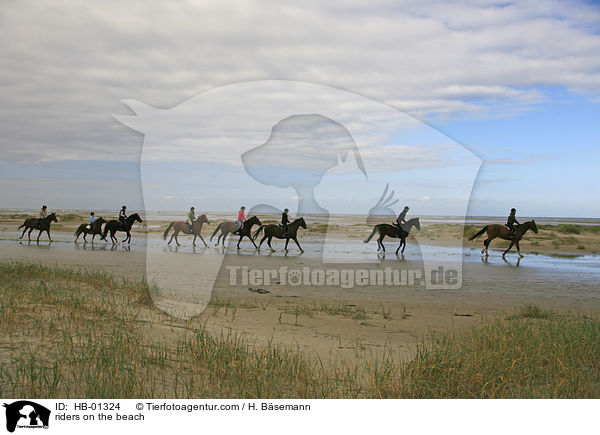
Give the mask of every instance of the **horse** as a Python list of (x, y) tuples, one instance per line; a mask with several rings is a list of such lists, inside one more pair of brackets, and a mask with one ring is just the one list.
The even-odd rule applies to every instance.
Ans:
[(517, 248), (519, 257), (522, 258), (523, 256), (520, 251), (519, 241), (521, 240), (527, 231), (531, 229), (534, 233), (538, 234), (538, 229), (534, 220), (518, 225), (516, 228), (512, 239), (511, 241), (509, 228), (503, 225), (495, 224), (488, 225), (484, 227), (479, 231), (467, 239), (471, 241), (478, 237), (487, 231), (487, 238), (484, 242), (484, 246), (481, 253), (485, 253), (488, 257), (488, 250), (490, 242), (497, 237), (499, 237), (505, 240), (510, 240), (511, 242), (508, 248), (503, 252), (502, 257), (504, 257), (508, 253), (514, 244)]
[(112, 220), (106, 223), (103, 234), (101, 239), (107, 242), (106, 237), (109, 231), (112, 243), (114, 244), (118, 243), (118, 239), (115, 237), (115, 233), (118, 231), (126, 232), (127, 236), (123, 241), (123, 242), (127, 241), (129, 244), (131, 240), (131, 236), (130, 232), (134, 222), (136, 221), (141, 223), (142, 219), (140, 218), (139, 214), (135, 213), (126, 218), (125, 222), (117, 220)]
[(83, 233), (83, 237), (85, 242), (87, 242), (86, 237), (88, 234), (92, 234), (92, 244), (96, 235), (102, 235), (102, 224), (108, 222), (103, 218), (99, 216), (90, 226), (88, 229), (88, 224), (82, 223), (77, 229), (74, 233), (76, 237), (75, 241), (77, 241), (80, 235)]
[[(225, 239), (229, 233), (233, 233), (237, 228), (237, 222), (230, 221), (226, 221), (219, 224), (212, 234), (210, 240), (210, 242), (219, 230), (221, 231), (215, 246), (217, 247), (222, 238), (222, 244), (224, 247)], [(248, 237), (256, 248), (258, 249), (251, 235), (251, 230), (253, 225), (263, 225), (257, 216), (253, 216), (245, 221), (239, 231), (240, 238), (238, 241), (237, 246), (238, 250), (240, 247), (240, 243), (243, 237)]]
[(261, 225), (255, 233), (254, 236), (255, 241), (260, 232), (264, 230), (264, 235), (259, 244), (258, 247), (259, 250), (263, 242), (267, 239), (268, 246), (272, 251), (276, 251), (271, 247), (271, 241), (273, 237), (286, 240), (285, 251), (287, 251), (290, 239), (294, 240), (301, 252), (304, 252), (297, 239), (297, 232), (300, 227), (307, 229), (305, 221), (303, 217), (301, 217), (288, 224), (288, 231), (283, 235), (283, 228), (279, 225), (275, 224), (265, 225)]
[(378, 245), (378, 252), (381, 248), (385, 253), (385, 247), (383, 244), (384, 237), (387, 236), (400, 239), (400, 243), (395, 253), (397, 254), (402, 246), (402, 254), (406, 246), (406, 238), (413, 226), (420, 230), (420, 225), (419, 218), (412, 218), (402, 225), (399, 232), (397, 226), (386, 223), (375, 225), (371, 233), (364, 243), (368, 243), (377, 232), (380, 235), (377, 241)]
[(179, 232), (183, 232), (185, 234), (194, 234), (193, 246), (197, 246), (195, 242), (197, 237), (201, 237), (200, 238), (206, 247), (207, 245), (201, 234), (202, 227), (204, 223), (211, 224), (207, 218), (206, 214), (202, 214), (193, 222), (191, 230), (189, 225), (185, 222), (181, 221), (175, 221), (171, 222), (163, 234), (163, 238), (165, 241), (171, 228), (175, 229), (168, 243), (169, 245), (172, 241), (174, 237), (177, 245), (180, 246), (177, 235), (178, 236)]
[(55, 211), (44, 218), (30, 218), (26, 219), (22, 225), (17, 228), (19, 229), (25, 227), (19, 239), (22, 239), (26, 231), (29, 230), (28, 234), (28, 238), (29, 242), (31, 239), (30, 237), (31, 233), (34, 229), (38, 229), (39, 233), (37, 237), (37, 243), (42, 233), (42, 232), (46, 231), (50, 242), (52, 241), (50, 234), (50, 228), (51, 222), (58, 222)]

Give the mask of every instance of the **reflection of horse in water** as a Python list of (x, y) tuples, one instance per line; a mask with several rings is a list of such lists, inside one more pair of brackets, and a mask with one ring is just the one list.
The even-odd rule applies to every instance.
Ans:
[(396, 226), (389, 224), (379, 224), (374, 227), (371, 233), (364, 243), (368, 243), (376, 233), (380, 234), (377, 240), (378, 246), (378, 252), (381, 248), (385, 253), (385, 247), (383, 244), (383, 240), (386, 236), (400, 239), (400, 243), (396, 251), (396, 255), (402, 246), (402, 254), (406, 246), (406, 238), (413, 226), (420, 230), (420, 225), (419, 218), (412, 218), (402, 225), (400, 229)]
[[(230, 221), (226, 221), (219, 224), (212, 234), (210, 240), (210, 242), (219, 230), (221, 233), (218, 237), (216, 245), (218, 246), (219, 242), (222, 242), (222, 246), (224, 246), (225, 240), (228, 234), (233, 232), (237, 230), (238, 226), (237, 222)], [(244, 237), (248, 237), (255, 247), (258, 248), (253, 239), (251, 235), (252, 226), (256, 224), (257, 225), (262, 225), (262, 224), (259, 218), (255, 216), (253, 216), (245, 221), (239, 231), (240, 237), (237, 244), (237, 247), (239, 250), (241, 241)]]
[(193, 246), (196, 246), (196, 238), (200, 236), (200, 238), (206, 247), (207, 245), (201, 234), (202, 227), (204, 223), (210, 224), (207, 218), (206, 214), (202, 214), (194, 221), (191, 228), (186, 222), (182, 221), (175, 221), (171, 222), (163, 234), (163, 238), (165, 241), (171, 228), (175, 229), (168, 243), (169, 245), (172, 241), (174, 237), (177, 245), (180, 246), (177, 235), (178, 236), (179, 232), (183, 232), (185, 234), (194, 234), (193, 242)]
[(37, 238), (38, 243), (41, 235), (44, 230), (47, 234), (49, 239), (51, 243), (52, 241), (50, 234), (50, 226), (52, 222), (57, 222), (56, 212), (54, 212), (44, 218), (30, 218), (26, 219), (22, 225), (17, 228), (19, 229), (25, 227), (19, 239), (23, 237), (26, 231), (29, 230), (28, 234), (28, 238), (29, 242), (31, 239), (30, 237), (31, 233), (34, 229), (38, 229), (39, 231)]
[(296, 219), (288, 225), (287, 232), (284, 233), (283, 228), (279, 225), (275, 224), (267, 225), (261, 225), (255, 233), (254, 236), (255, 241), (257, 237), (264, 229), (264, 235), (258, 246), (258, 250), (266, 238), (267, 239), (267, 243), (270, 249), (274, 251), (271, 245), (271, 241), (273, 237), (286, 240), (284, 251), (287, 251), (290, 239), (294, 240), (300, 251), (304, 252), (297, 239), (297, 232), (300, 227), (307, 229), (307, 226), (303, 217)]
[(513, 245), (517, 246), (518, 253), (520, 257), (523, 257), (520, 251), (519, 241), (521, 240), (527, 231), (531, 229), (534, 233), (538, 234), (538, 229), (534, 220), (520, 224), (515, 230), (512, 240), (510, 239), (510, 229), (503, 225), (495, 224), (487, 225), (469, 238), (470, 241), (480, 236), (487, 231), (487, 238), (484, 242), (484, 246), (481, 252), (489, 256), (488, 252), (489, 244), (493, 239), (498, 237), (505, 240), (511, 240), (509, 247), (502, 254), (503, 257), (509, 252)]

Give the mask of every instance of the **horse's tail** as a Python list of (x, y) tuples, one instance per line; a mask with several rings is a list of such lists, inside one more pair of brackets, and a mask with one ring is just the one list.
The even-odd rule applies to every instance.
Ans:
[(223, 224), (223, 222), (219, 224), (216, 228), (212, 234), (210, 238), (210, 240), (211, 242), (213, 238), (216, 234), (221, 228), (221, 227)]
[(257, 230), (254, 235), (253, 238), (253, 240), (257, 240), (256, 239), (260, 233), (264, 229), (265, 225), (261, 225)]
[(17, 229), (21, 229), (22, 228), (26, 225), (26, 220), (22, 225), (17, 228)]
[(104, 230), (102, 235), (101, 240), (105, 240), (106, 242), (106, 237), (108, 233), (109, 229), (109, 223), (107, 223), (104, 228)]
[(171, 222), (170, 224), (164, 232), (163, 234), (163, 238), (165, 241), (171, 228), (173, 227), (174, 223), (175, 222)]
[(486, 231), (487, 231), (488, 227), (487, 225), (484, 227), (478, 232), (472, 236), (469, 237), (468, 240), (471, 241), (480, 236)]
[(74, 236), (78, 237), (81, 233), (82, 232), (81, 225), (76, 229), (75, 233), (74, 231)]
[(378, 231), (378, 230), (377, 226), (375, 226), (372, 231), (368, 238), (362, 242), (367, 243), (372, 239), (372, 238)]

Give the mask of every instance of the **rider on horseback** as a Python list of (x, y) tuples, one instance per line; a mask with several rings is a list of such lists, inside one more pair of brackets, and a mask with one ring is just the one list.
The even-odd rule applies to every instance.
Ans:
[(237, 224), (237, 228), (232, 234), (240, 235), (239, 231), (240, 231), (246, 219), (244, 212), (245, 210), (245, 206), (241, 206), (239, 213), (238, 211)]
[(186, 222), (189, 226), (190, 233), (191, 232), (193, 232), (193, 223), (195, 219), (195, 208), (193, 207), (191, 207), (189, 213), (188, 213)]
[(402, 224), (406, 224), (406, 215), (410, 207), (406, 206), (405, 206), (403, 210), (398, 216), (396, 220), (393, 224), (398, 227), (397, 233), (400, 234), (400, 232), (403, 228), (402, 229)]
[(512, 207), (510, 214), (507, 219), (507, 223), (504, 225), (509, 228), (510, 231), (509, 236), (511, 240), (513, 239), (516, 228), (520, 225), (516, 218), (516, 209)]
[(288, 216), (289, 209), (285, 208), (282, 214), (280, 226), (282, 228), (282, 232), (283, 236), (285, 236), (288, 230), (288, 226), (290, 223)]
[(124, 205), (123, 204), (122, 208), (119, 213), (118, 220), (123, 228), (126, 223), (127, 217), (126, 210), (126, 206)]
[(38, 220), (37, 220), (35, 228), (39, 230), (40, 222), (41, 220), (46, 218), (48, 216), (47, 207), (46, 205), (43, 205), (40, 211)]
[(90, 215), (89, 222), (86, 228), (88, 229), (88, 230), (92, 228), (92, 226), (96, 219), (95, 217), (95, 213), (94, 212), (90, 212)]

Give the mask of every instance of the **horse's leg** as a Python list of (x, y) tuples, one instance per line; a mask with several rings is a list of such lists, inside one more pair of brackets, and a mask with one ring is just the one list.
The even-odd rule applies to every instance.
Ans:
[(380, 243), (381, 248), (383, 251), (384, 253), (385, 251), (385, 247), (382, 241), (384, 239), (385, 235), (382, 234), (379, 238), (378, 241), (379, 245)]
[(31, 238), (31, 234), (34, 228), (32, 227), (31, 227), (28, 233), (28, 239), (30, 242)]
[(180, 243), (178, 241), (178, 233), (180, 232), (176, 230), (176, 232), (174, 234), (175, 239), (177, 247), (178, 246), (180, 246)]
[(519, 241), (516, 241), (515, 244), (517, 248), (519, 257), (522, 258), (523, 258), (523, 256), (520, 251), (520, 248)]
[(193, 243), (194, 248), (196, 246), (196, 242), (195, 244), (197, 236), (198, 235), (194, 234)]
[(46, 231), (48, 236), (49, 241), (52, 242), (51, 235), (50, 237), (49, 227)]
[(204, 239), (203, 238), (201, 234), (198, 234), (198, 236), (201, 240), (205, 246), (208, 246)]
[(255, 242), (254, 239), (250, 236), (252, 235), (248, 235), (248, 237), (251, 241), (255, 248), (256, 249), (258, 249), (258, 247)]
[(240, 249), (240, 243), (242, 239), (244, 236), (245, 235), (240, 235), (240, 237), (237, 244), (237, 249)]
[[(400, 242), (396, 251), (395, 254), (399, 254), (398, 253), (400, 249), (403, 245), (403, 240), (401, 239), (400, 238)], [(402, 252), (404, 251), (403, 249)]]
[(262, 244), (265, 240), (266, 238), (267, 240), (267, 236), (265, 234), (260, 241), (258, 247), (259, 245), (259, 250)]
[(482, 254), (485, 253), (486, 255), (490, 255), (488, 253), (488, 249), (490, 244), (493, 239), (488, 236), (488, 238), (484, 240), (484, 247), (482, 250)]
[(26, 225), (22, 233), (22, 235), (18, 238), (21, 239), (22, 239), (24, 235), (28, 228)]
[(293, 239), (300, 250), (302, 252), (304, 252), (299, 243), (296, 237), (293, 237)]
[(286, 238), (286, 241), (284, 249), (286, 251), (288, 251), (289, 238)]
[(504, 257), (506, 253), (510, 251), (510, 250), (514, 244), (516, 242), (512, 241), (511, 242), (508, 248), (503, 252), (502, 256)]
[(39, 232), (37, 237), (37, 241), (39, 244), (39, 240), (41, 235), (43, 231), (44, 230), (39, 230)]
[(403, 254), (406, 247), (406, 239), (403, 239), (402, 242), (403, 247), (401, 253)]

